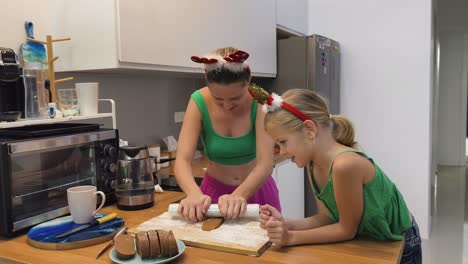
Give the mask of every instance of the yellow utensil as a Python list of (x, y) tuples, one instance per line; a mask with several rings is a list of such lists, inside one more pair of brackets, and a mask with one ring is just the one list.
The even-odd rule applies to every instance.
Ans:
[(88, 224), (83, 225), (75, 228), (71, 230), (65, 232), (55, 236), (58, 238), (64, 237), (77, 232), (88, 228), (94, 226), (107, 222), (116, 218), (118, 214), (112, 213), (102, 217), (94, 220)]

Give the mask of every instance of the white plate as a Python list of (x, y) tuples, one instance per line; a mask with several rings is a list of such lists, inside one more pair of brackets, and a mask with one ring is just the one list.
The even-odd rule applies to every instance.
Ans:
[(136, 253), (134, 257), (126, 260), (118, 258), (117, 255), (115, 248), (114, 248), (110, 251), (109, 256), (114, 263), (129, 264), (142, 264), (140, 263), (149, 264), (164, 263), (169, 262), (179, 257), (185, 250), (185, 244), (180, 240), (176, 240), (179, 253), (175, 256), (171, 257), (162, 257), (145, 259), (141, 259), (140, 255)]

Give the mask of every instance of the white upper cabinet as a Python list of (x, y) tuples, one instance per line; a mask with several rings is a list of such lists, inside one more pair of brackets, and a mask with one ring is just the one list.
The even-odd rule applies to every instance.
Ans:
[(308, 35), (308, 0), (276, 0), (277, 27), (282, 30), (295, 35)]
[(244, 0), (230, 1), (208, 0), (181, 0), (177, 1), (155, 0), (83, 0), (77, 1), (69, 0), (57, 10), (62, 13), (57, 15), (58, 19), (55, 30), (59, 36), (70, 36), (73, 41), (58, 45), (55, 52), (60, 58), (56, 64), (57, 71), (69, 71), (127, 69), (137, 69), (182, 72), (202, 72), (200, 66), (189, 59), (193, 55), (204, 55), (218, 48), (231, 46), (244, 50), (250, 54), (249, 62), (254, 76), (276, 77), (276, 9), (275, 2), (270, 0)]

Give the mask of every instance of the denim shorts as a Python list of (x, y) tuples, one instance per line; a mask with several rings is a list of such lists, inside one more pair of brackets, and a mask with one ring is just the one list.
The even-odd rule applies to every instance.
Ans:
[(403, 264), (422, 264), (422, 258), (421, 239), (418, 225), (413, 217), (412, 222), (412, 226), (406, 231), (404, 236), (405, 238), (405, 244), (400, 263)]

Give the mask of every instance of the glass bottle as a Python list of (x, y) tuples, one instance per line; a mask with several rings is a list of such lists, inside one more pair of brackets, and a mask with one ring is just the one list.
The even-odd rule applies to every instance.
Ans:
[(25, 94), (25, 119), (32, 119), (47, 118), (47, 105), (45, 95), (45, 69), (42, 63), (28, 63), (24, 65), (23, 71), (23, 75)]

